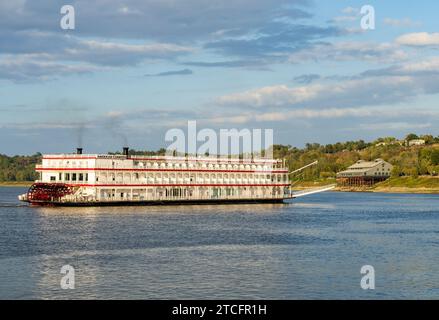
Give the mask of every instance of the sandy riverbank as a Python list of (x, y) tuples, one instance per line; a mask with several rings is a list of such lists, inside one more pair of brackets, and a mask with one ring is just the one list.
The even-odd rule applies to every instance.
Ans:
[(21, 182), (0, 182), (0, 187), (29, 187), (31, 186), (33, 182), (23, 182), (19, 181)]

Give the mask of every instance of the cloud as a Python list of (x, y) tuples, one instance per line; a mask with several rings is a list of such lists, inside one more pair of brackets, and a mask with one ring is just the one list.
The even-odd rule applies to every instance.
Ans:
[(112, 41), (97, 39), (85, 39), (67, 34), (62, 34), (54, 32), (45, 32), (32, 30), (30, 31), (18, 31), (12, 32), (0, 31), (0, 52), (3, 54), (39, 54), (41, 58), (61, 60), (65, 61), (76, 60), (91, 62), (103, 65), (134, 65), (145, 59), (173, 59), (179, 56), (189, 54), (194, 52), (194, 48), (188, 46), (184, 46), (168, 43), (149, 43), (144, 41), (136, 43), (126, 43), (126, 40)]
[(140, 44), (131, 44), (92, 40), (78, 40), (77, 46), (69, 48), (64, 50), (64, 54), (57, 58), (62, 59), (86, 61), (101, 65), (111, 65), (115, 66), (128, 65), (136, 65), (146, 60), (164, 60), (171, 59), (194, 52), (194, 48), (164, 43)]
[(418, 27), (422, 24), (420, 22), (416, 22), (410, 19), (411, 18), (397, 19), (389, 18), (385, 18), (383, 21), (384, 24), (389, 26), (402, 28), (403, 27)]
[(378, 63), (400, 61), (408, 58), (408, 54), (395, 44), (389, 43), (354, 42), (338, 42), (336, 43), (329, 43), (317, 44), (309, 48), (300, 50), (289, 55), (288, 62), (296, 64), (311, 61), (317, 62), (326, 60), (329, 61), (361, 61), (380, 62)]
[(224, 107), (240, 107), (248, 109), (284, 109), (302, 107), (322, 108), (329, 104), (341, 107), (355, 107), (370, 105), (380, 105), (404, 101), (426, 90), (412, 78), (408, 76), (388, 76), (390, 77), (355, 79), (342, 81), (338, 83), (314, 84), (298, 87), (289, 87), (285, 85), (280, 85), (265, 87), (244, 92), (227, 95), (220, 97), (216, 100), (218, 104)]
[(250, 59), (246, 59), (244, 60), (221, 61), (210, 62), (196, 61), (191, 61), (180, 63), (187, 66), (199, 67), (212, 68), (226, 68), (249, 67), (261, 67), (261, 60), (259, 59), (252, 60)]
[(382, 122), (378, 123), (374, 123), (360, 124), (357, 127), (358, 129), (365, 130), (375, 131), (380, 130), (388, 132), (388, 130), (416, 130), (429, 128), (432, 126), (431, 123), (419, 123), (399, 122)]
[(154, 74), (148, 74), (144, 76), (151, 77), (162, 77), (178, 75), (192, 75), (193, 73), (193, 71), (189, 69), (184, 69), (180, 70), (177, 70), (162, 72)]
[[(227, 57), (226, 62), (186, 62), (190, 64), (207, 67), (252, 67), (275, 62), (280, 54), (306, 46), (308, 42), (337, 34), (339, 30), (333, 27), (321, 27), (296, 24), (298, 20), (309, 19), (312, 15), (307, 11), (310, 7), (312, 0), (239, 0), (235, 1), (221, 0), (216, 1), (192, 0), (181, 1), (175, 0), (162, 1), (150, 0), (127, 0), (123, 4), (115, 0), (100, 1), (91, 3), (84, 0), (72, 0), (69, 4), (75, 8), (76, 16), (76, 30), (61, 30), (59, 24), (61, 17), (59, 10), (61, 5), (49, 0), (34, 1), (20, 0), (10, 4), (2, 2), (0, 13), (0, 53), (5, 54), (19, 54), (22, 61), (30, 54), (40, 56), (22, 64), (16, 75), (12, 70), (3, 73), (3, 79), (9, 76), (11, 80), (32, 78), (34, 71), (25, 69), (32, 65), (52, 64), (61, 66), (58, 75), (53, 69), (45, 75), (42, 67), (36, 74), (35, 79), (42, 80), (64, 75), (63, 70), (78, 63), (94, 65), (94, 70), (101, 70), (99, 66), (135, 66), (141, 63), (157, 60), (175, 60), (183, 56), (196, 53), (195, 47), (200, 47)], [(230, 56), (239, 56), (242, 58), (230, 60)]]
[[(439, 111), (434, 109), (426, 109), (417, 105), (417, 99), (425, 95), (439, 94), (439, 57), (431, 57), (422, 61), (408, 61), (388, 67), (374, 70), (369, 70), (351, 77), (340, 78), (336, 82), (310, 83), (305, 85), (292, 87), (281, 84), (220, 96), (214, 101), (225, 110), (229, 110), (231, 114), (214, 117), (213, 123), (225, 125), (229, 123), (249, 124), (254, 123), (278, 123), (271, 125), (279, 126), (283, 123), (294, 121), (299, 121), (298, 125), (312, 125), (307, 121), (312, 121), (313, 125), (328, 127), (330, 123), (323, 123), (324, 119), (332, 119), (342, 127), (347, 128), (354, 123), (358, 126), (348, 130), (387, 130), (398, 131), (430, 128), (435, 121), (439, 121)], [(317, 78), (312, 75), (303, 75), (299, 80), (305, 80)], [(362, 119), (363, 123), (358, 123), (355, 118)], [(234, 115), (233, 110), (239, 110)], [(400, 107), (403, 103), (407, 107)], [(386, 119), (391, 121), (382, 121)], [(428, 124), (425, 119), (429, 120)]]
[(328, 22), (337, 24), (339, 23), (352, 22), (358, 20), (360, 16), (360, 9), (358, 8), (351, 7), (347, 7), (341, 10), (342, 15), (334, 17)]
[(92, 126), (87, 124), (83, 122), (60, 122), (32, 122), (16, 123), (0, 124), (0, 129), (14, 129), (23, 130), (48, 129), (65, 129), (92, 128)]
[(88, 64), (69, 64), (58, 62), (50, 61), (43, 59), (38, 55), (2, 55), (0, 58), (0, 78), (20, 82), (37, 80), (47, 80), (63, 76), (75, 74), (85, 74), (95, 72), (100, 69), (95, 66)]
[(405, 34), (397, 38), (396, 41), (398, 44), (410, 46), (438, 46), (439, 44), (439, 33), (433, 33), (421, 32), (419, 33), (413, 33)]
[[(401, 109), (396, 112), (392, 109), (383, 109), (379, 107), (362, 107), (358, 108), (327, 108), (319, 110), (315, 110), (306, 108), (279, 112), (251, 113), (239, 114), (224, 116), (216, 116), (209, 118), (203, 120), (215, 124), (226, 124), (230, 123), (237, 124), (244, 124), (254, 122), (260, 123), (263, 122), (286, 122), (292, 120), (317, 120), (321, 119), (325, 120), (332, 119), (332, 120), (346, 118), (352, 119), (359, 118), (363, 120), (367, 118), (375, 120), (379, 113), (380, 119), (407, 118), (422, 117), (439, 118), (439, 111), (435, 111), (418, 109)], [(414, 128), (414, 124), (407, 125), (403, 128), (403, 122), (387, 122), (389, 129), (401, 129)], [(376, 125), (372, 123), (367, 124), (372, 128), (378, 129), (384, 126), (383, 122)], [(422, 127), (418, 124), (419, 128), (428, 127), (424, 122)]]
[(258, 30), (244, 38), (231, 38), (207, 43), (204, 48), (225, 56), (241, 57), (262, 58), (268, 59), (271, 62), (285, 61), (290, 53), (307, 48), (311, 47), (315, 41), (330, 37), (343, 35), (344, 31), (335, 27), (322, 27), (309, 25), (277, 23), (273, 23), (263, 28)]
[(430, 57), (418, 62), (408, 62), (404, 64), (396, 65), (380, 69), (368, 70), (362, 73), (359, 77), (376, 77), (399, 76), (404, 76), (417, 77), (420, 83), (426, 83), (435, 79), (430, 77), (439, 77), (439, 57)]
[(19, 44), (11, 45), (14, 41), (14, 37), (0, 32), (0, 67), (0, 78), (16, 81), (47, 80), (67, 75), (89, 73), (106, 70), (110, 67), (133, 66), (146, 62), (161, 60), (173, 60), (180, 56), (185, 56), (195, 51), (190, 47), (164, 43), (129, 44), (121, 42), (114, 42), (98, 40), (85, 40), (67, 35), (60, 35), (44, 32), (32, 32), (28, 34), (20, 32), (16, 34)]
[(294, 78), (294, 81), (301, 84), (309, 84), (321, 78), (321, 76), (317, 74), (303, 74), (305, 75), (301, 75)]
[[(77, 28), (74, 35), (89, 37), (148, 39), (161, 42), (191, 42), (209, 39), (212, 35), (225, 29), (232, 30), (237, 34), (245, 34), (271, 21), (278, 19), (293, 19), (309, 17), (309, 13), (305, 11), (313, 3), (309, 0), (238, 0), (234, 1), (224, 0), (209, 1), (201, 0), (168, 0), (164, 1), (150, 0), (127, 0), (123, 2), (112, 0), (91, 2), (84, 0), (72, 0), (68, 3), (75, 7)], [(33, 1), (29, 0), (20, 0), (13, 4), (2, 4), (0, 12), (0, 30), (25, 30), (36, 28), (41, 31), (59, 32), (60, 10), (62, 4), (48, 0)]]
[(342, 13), (347, 14), (353, 15), (357, 15), (360, 14), (360, 10), (357, 8), (352, 7), (348, 6), (350, 7), (346, 7), (342, 9)]

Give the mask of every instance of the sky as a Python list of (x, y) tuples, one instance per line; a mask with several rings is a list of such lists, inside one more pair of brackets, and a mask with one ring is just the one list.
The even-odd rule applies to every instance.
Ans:
[[(307, 143), (315, 142), (323, 144), (362, 139), (369, 141), (385, 136), (403, 137), (410, 132), (439, 135), (439, 2), (431, 0), (419, 0), (415, 4), (398, 1), (310, 0), (101, 0), (97, 1), (69, 0), (68, 4), (73, 6), (75, 15), (75, 29), (62, 29), (60, 23), (64, 15), (59, 11), (66, 1), (0, 0), (0, 154), (63, 153), (82, 146), (88, 154), (119, 150), (123, 146), (144, 150), (155, 150), (170, 145), (165, 140), (165, 132), (176, 127), (185, 130), (188, 121), (197, 121), (197, 129), (274, 129), (274, 143), (300, 147)], [(371, 5), (375, 12), (375, 29), (363, 29), (361, 7)]]

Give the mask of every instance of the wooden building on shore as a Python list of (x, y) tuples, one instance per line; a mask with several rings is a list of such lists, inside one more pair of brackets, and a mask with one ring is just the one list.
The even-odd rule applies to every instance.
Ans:
[(360, 160), (346, 170), (338, 173), (337, 176), (337, 181), (340, 186), (345, 187), (367, 187), (372, 186), (377, 183), (384, 181), (390, 177), (393, 167), (390, 163), (387, 162), (382, 159), (377, 159), (373, 161), (368, 161)]

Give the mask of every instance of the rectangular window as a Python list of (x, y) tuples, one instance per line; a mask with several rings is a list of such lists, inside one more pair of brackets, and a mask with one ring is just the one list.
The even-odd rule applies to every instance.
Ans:
[(79, 173), (79, 181), (83, 181), (84, 176), (83, 173)]
[(62, 181), (62, 173), (59, 173), (59, 181)]
[(89, 182), (88, 181), (88, 173), (86, 173), (85, 176), (85, 181)]
[(65, 173), (65, 181), (70, 181), (70, 173)]
[(51, 176), (50, 179), (50, 181), (56, 181), (56, 176)]
[(77, 175), (78, 174), (74, 173), (72, 175), (72, 181), (76, 181)]

